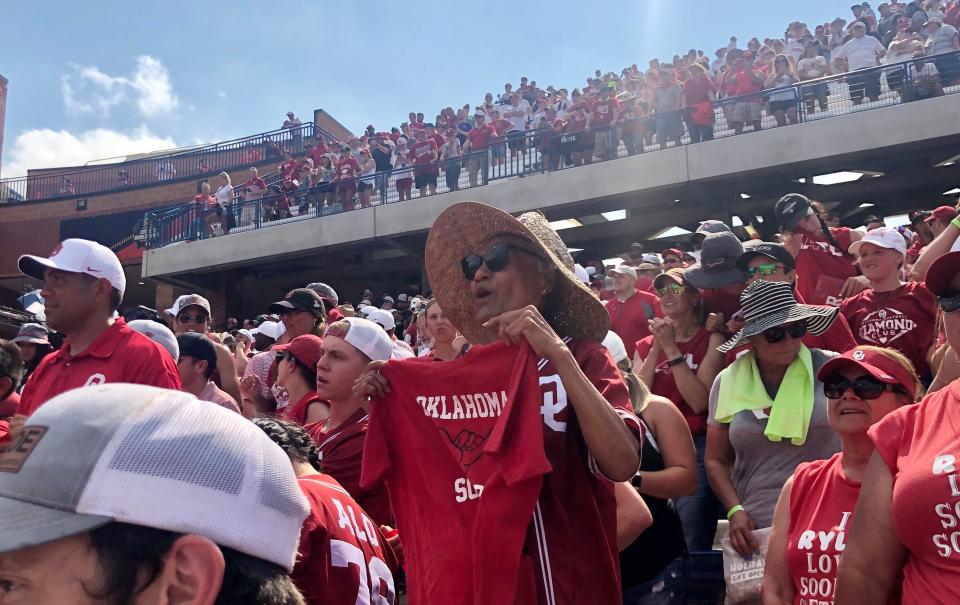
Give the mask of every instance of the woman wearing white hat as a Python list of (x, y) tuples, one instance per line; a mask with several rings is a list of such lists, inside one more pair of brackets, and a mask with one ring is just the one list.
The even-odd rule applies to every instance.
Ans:
[(730, 525), (730, 541), (733, 548), (745, 558), (757, 552), (759, 546), (751, 530), (770, 527), (780, 489), (799, 463), (828, 458), (839, 450), (839, 440), (827, 422), (827, 403), (822, 382), (816, 378), (819, 367), (838, 354), (805, 347), (800, 340), (806, 333), (821, 334), (831, 325), (838, 312), (837, 308), (798, 304), (789, 283), (760, 281), (748, 285), (740, 298), (745, 320), (744, 328), (718, 349), (725, 353), (744, 344), (751, 344), (751, 349), (718, 375), (710, 392), (705, 464), (711, 486), (726, 510)]

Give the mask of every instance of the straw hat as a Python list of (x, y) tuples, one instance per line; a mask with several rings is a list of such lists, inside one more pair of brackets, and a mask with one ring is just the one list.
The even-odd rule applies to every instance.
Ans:
[(741, 294), (741, 302), (745, 323), (744, 327), (729, 340), (716, 348), (721, 352), (725, 353), (739, 346), (749, 343), (751, 337), (758, 335), (770, 328), (799, 321), (806, 321), (807, 333), (814, 335), (821, 335), (831, 326), (839, 311), (838, 307), (815, 306), (797, 303), (791, 284), (758, 280), (749, 285)]
[(540, 309), (546, 319), (560, 337), (581, 338), (602, 342), (609, 328), (609, 316), (602, 304), (574, 274), (574, 262), (565, 244), (543, 215), (536, 212), (525, 213), (518, 218), (494, 207), (477, 202), (462, 202), (451, 206), (439, 215), (429, 233), (426, 245), (426, 271), (434, 293), (445, 315), (471, 344), (482, 344), (494, 341), (498, 336), (495, 330), (483, 327), (476, 319), (477, 310), (461, 268), (461, 259), (470, 254), (482, 254), (496, 235), (513, 235), (529, 241), (538, 252), (557, 269), (558, 279), (547, 309)]

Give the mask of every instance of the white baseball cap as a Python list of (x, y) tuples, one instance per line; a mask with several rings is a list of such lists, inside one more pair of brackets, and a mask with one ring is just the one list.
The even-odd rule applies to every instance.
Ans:
[(166, 313), (175, 318), (184, 308), (190, 306), (198, 306), (202, 308), (206, 311), (208, 318), (212, 315), (209, 301), (204, 297), (198, 294), (189, 294), (178, 297), (171, 308), (165, 310)]
[(152, 320), (140, 319), (128, 322), (127, 325), (132, 329), (146, 336), (163, 347), (172, 357), (175, 362), (179, 360), (179, 346), (176, 337), (171, 330), (162, 324)]
[(265, 321), (258, 326), (251, 330), (251, 334), (254, 335), (259, 333), (276, 340), (285, 332), (285, 327), (281, 322)]
[(366, 319), (378, 324), (387, 330), (393, 330), (396, 326), (395, 320), (392, 313), (386, 310), (374, 308), (366, 308)]
[(586, 268), (579, 264), (574, 264), (574, 271), (575, 275), (581, 282), (589, 284), (590, 280), (590, 275)]
[[(355, 317), (349, 317), (332, 324), (326, 333), (327, 337), (339, 337), (354, 347), (373, 361), (391, 359), (394, 355), (394, 343), (381, 326), (369, 320)], [(349, 323), (350, 327), (345, 333), (335, 326), (342, 321)]]
[(878, 227), (878, 228), (868, 231), (864, 237), (860, 240), (851, 244), (848, 249), (848, 252), (853, 255), (858, 255), (859, 250), (863, 244), (868, 243), (884, 248), (891, 249), (898, 251), (901, 255), (905, 255), (907, 248), (907, 243), (903, 236), (895, 229), (887, 227)]
[(619, 335), (612, 331), (608, 331), (608, 332), (602, 343), (604, 347), (608, 350), (614, 362), (618, 363), (623, 360), (628, 359), (628, 356), (622, 339)]
[(126, 280), (122, 265), (114, 252), (107, 247), (92, 241), (73, 238), (65, 240), (58, 245), (48, 258), (31, 255), (23, 255), (19, 257), (18, 266), (21, 273), (42, 281), (45, 269), (49, 268), (74, 273), (84, 273), (96, 278), (106, 278), (111, 286), (119, 291), (121, 295), (125, 292)]
[(204, 536), (220, 545), (292, 569), (298, 549), (301, 525), (310, 510), (286, 454), (252, 423), (236, 413), (181, 392), (140, 385), (114, 383), (76, 389), (53, 398), (27, 419), (18, 440), (0, 455), (0, 512), (5, 528), (0, 534), (0, 552), (7, 552), (54, 541), (116, 522)]

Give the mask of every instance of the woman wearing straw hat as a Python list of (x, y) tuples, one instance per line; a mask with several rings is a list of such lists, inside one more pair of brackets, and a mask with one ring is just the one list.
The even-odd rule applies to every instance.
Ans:
[[(466, 201), (447, 208), (435, 221), (426, 244), (426, 269), (434, 293), (445, 314), (470, 343), (483, 345), (501, 339), (516, 343), (523, 338), (541, 359), (539, 373), (543, 402), (536, 402), (543, 416), (544, 450), (553, 471), (545, 475), (537, 506), (537, 522), (528, 533), (523, 555), (533, 573), (521, 575), (520, 591), (536, 590), (541, 602), (591, 604), (621, 603), (617, 566), (615, 483), (630, 480), (639, 466), (640, 425), (631, 408), (627, 389), (602, 342), (608, 331), (609, 317), (601, 303), (574, 274), (574, 262), (563, 242), (542, 214), (528, 213), (518, 219), (491, 206)], [(366, 396), (380, 396), (390, 389), (374, 362), (357, 383), (356, 389)], [(461, 358), (461, 363), (470, 363), (472, 351)]]
[(798, 304), (789, 283), (760, 281), (749, 285), (740, 296), (745, 323), (742, 329), (718, 349), (724, 353), (744, 344), (751, 344), (751, 349), (718, 375), (711, 390), (709, 401), (706, 464), (708, 477), (715, 493), (728, 513), (731, 546), (745, 558), (759, 549), (751, 530), (770, 527), (776, 502), (781, 488), (799, 463), (828, 458), (839, 450), (839, 441), (827, 422), (827, 403), (822, 382), (816, 378), (818, 370), (837, 353), (805, 348), (800, 339), (807, 333), (821, 334), (832, 324), (838, 312), (837, 308)]

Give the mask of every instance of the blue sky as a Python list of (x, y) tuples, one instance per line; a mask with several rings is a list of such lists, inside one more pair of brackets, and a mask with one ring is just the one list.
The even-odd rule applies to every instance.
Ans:
[(356, 133), (370, 123), (383, 130), (401, 122), (409, 111), (422, 111), (431, 119), (441, 107), (481, 103), (484, 92), (501, 92), (503, 84), (527, 76), (541, 85), (577, 87), (596, 69), (617, 71), (634, 62), (644, 67), (651, 57), (670, 58), (691, 48), (703, 49), (709, 56), (736, 34), (742, 48), (750, 37), (781, 36), (790, 20), (802, 20), (812, 26), (840, 16), (849, 19), (849, 1), (806, 0), (802, 3), (758, 1), (726, 2), (653, 0), (453, 3), (436, 1), (246, 2), (161, 2), (36, 3), (16, 2), (6, 6), (4, 40), (0, 53), (0, 73), (10, 80), (3, 157), (3, 176), (21, 175), (26, 168), (71, 164), (138, 151), (233, 138), (279, 127), (289, 109), (308, 121), (314, 109), (322, 107)]

